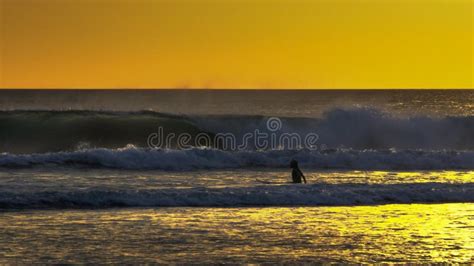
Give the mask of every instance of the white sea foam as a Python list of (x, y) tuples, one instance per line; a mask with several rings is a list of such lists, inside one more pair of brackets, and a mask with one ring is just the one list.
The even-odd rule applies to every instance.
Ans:
[[(164, 134), (178, 134), (185, 133), (195, 137), (198, 133), (205, 133), (211, 136), (218, 133), (231, 134), (236, 137), (236, 144), (248, 143), (241, 137), (256, 130), (269, 133), (268, 126), (269, 117), (263, 116), (228, 115), (205, 115), (187, 116), (166, 114), (148, 111), (138, 112), (61, 111), (0, 111), (0, 152), (25, 153), (69, 151), (86, 143), (91, 147), (119, 148), (131, 143), (139, 147), (147, 147), (149, 134), (156, 134), (159, 128), (163, 129)], [(311, 118), (293, 117), (280, 117), (281, 127), (271, 133), (277, 135), (285, 133), (299, 134), (301, 138), (310, 133), (319, 135), (316, 146), (323, 146), (331, 148), (374, 149), (380, 150), (384, 149), (441, 150), (474, 150), (474, 116), (440, 117), (435, 118), (427, 116), (411, 117), (396, 117), (378, 110), (361, 108), (348, 110), (338, 109), (329, 110), (320, 117)], [(248, 149), (255, 149), (255, 141), (251, 139)], [(176, 147), (176, 137), (168, 148)], [(212, 146), (222, 148), (216, 143)]]
[(457, 151), (430, 151), (408, 150), (361, 150), (339, 149), (319, 151), (305, 150), (294, 151), (288, 150), (256, 151), (240, 151), (234, 152), (211, 149), (172, 150), (160, 149), (149, 149), (137, 148), (131, 145), (120, 149), (93, 149), (70, 152), (18, 155), (4, 153), (0, 155), (0, 167), (9, 168), (18, 168), (38, 166), (82, 166), (104, 168), (144, 170), (148, 169), (171, 170), (175, 171), (205, 169), (248, 168), (260, 167), (277, 168), (287, 168), (290, 160), (297, 159), (303, 167), (315, 169), (346, 169), (375, 170), (379, 169), (390, 170), (407, 170), (462, 169), (474, 169), (474, 151), (461, 152)]
[(196, 188), (141, 190), (103, 190), (91, 188), (86, 190), (29, 192), (4, 192), (0, 194), (0, 208), (6, 209), (15, 208), (80, 208), (87, 207), (97, 208), (120, 207), (162, 207), (185, 206), (224, 206), (228, 207), (243, 206), (309, 206), (366, 205), (396, 203), (433, 203), (456, 202), (474, 202), (474, 184), (418, 183), (416, 184), (346, 184), (282, 185), (229, 188)]

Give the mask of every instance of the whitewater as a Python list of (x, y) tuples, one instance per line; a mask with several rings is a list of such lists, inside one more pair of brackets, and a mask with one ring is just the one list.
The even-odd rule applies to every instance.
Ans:
[[(275, 134), (277, 138), (284, 134), (297, 134), (302, 138), (309, 134), (317, 135), (316, 148), (347, 148), (360, 150), (377, 149), (444, 150), (466, 151), (474, 149), (474, 116), (468, 115), (434, 117), (423, 115), (401, 117), (373, 108), (361, 108), (349, 109), (333, 108), (322, 113), (320, 117), (288, 117), (236, 115), (180, 115), (149, 111), (125, 112), (116, 111), (44, 110), (30, 110), (0, 111), (0, 152), (13, 153), (37, 153), (71, 151), (83, 148), (107, 148), (112, 149), (123, 148), (130, 144), (142, 148), (150, 147), (149, 137), (162, 131), (164, 136), (185, 134), (189, 135), (191, 146), (198, 147), (200, 142), (195, 140), (199, 134), (206, 134), (211, 138), (218, 134), (231, 134), (235, 139), (236, 147), (245, 144), (246, 149), (254, 150), (259, 148), (255, 143), (255, 137), (249, 141), (244, 139), (245, 135), (256, 131)], [(279, 124), (277, 130), (270, 132), (267, 122), (276, 119)], [(176, 137), (159, 148), (177, 148)], [(220, 149), (225, 148), (219, 143), (211, 143), (207, 146)]]
[[(0, 92), (0, 264), (17, 264), (20, 260), (29, 264), (105, 264), (217, 264), (314, 263), (314, 261), (346, 263), (468, 263), (472, 262), (474, 203), (474, 90), (448, 91), (439, 90), (381, 91), (354, 90), (342, 91), (290, 91), (122, 90), (116, 91), (10, 90)], [(251, 142), (243, 148), (233, 148), (217, 141), (183, 149), (174, 137), (169, 146), (150, 147), (148, 139), (160, 132), (161, 127), (164, 136), (188, 134), (191, 142), (201, 135), (214, 137), (221, 133), (231, 134), (239, 143), (247, 133), (257, 131), (276, 136), (318, 134), (316, 145), (309, 147), (290, 147), (283, 145), (263, 148)], [(308, 184), (291, 184), (289, 161), (297, 159)]]
[(474, 202), (474, 172), (469, 170), (380, 171), (338, 170), (312, 170), (304, 168), (309, 184), (294, 185), (289, 183), (289, 172), (285, 169), (259, 167), (246, 169), (166, 171), (160, 170), (129, 170), (62, 166), (54, 168), (50, 165), (30, 168), (11, 168), (0, 173), (0, 209), (6, 210), (25, 209), (78, 209), (86, 208), (103, 209), (119, 207), (226, 207), (259, 206), (349, 206), (403, 203), (458, 203)]
[(231, 207), (254, 206), (348, 206), (403, 203), (441, 203), (474, 202), (474, 184), (458, 184), (425, 183), (421, 184), (316, 184), (303, 186), (299, 185), (261, 186), (230, 188), (207, 188), (199, 187), (178, 189), (174, 188), (150, 190), (113, 190), (94, 188), (68, 191), (8, 192), (2, 191), (0, 198), (0, 209), (41, 209), (135, 207)]
[[(98, 92), (80, 94), (81, 106), (66, 92), (5, 92), (0, 118), (0, 209), (48, 209), (138, 207), (198, 207), (279, 206), (348, 206), (399, 203), (474, 203), (474, 114), (471, 100), (474, 96), (471, 90), (457, 93), (416, 91), (402, 94), (396, 91), (368, 92), (242, 92), (166, 92), (160, 91), (145, 93), (129, 91), (112, 93)], [(164, 147), (150, 147), (149, 136), (157, 133), (160, 127), (165, 134), (188, 134), (191, 141), (203, 134), (211, 137), (224, 133), (235, 137), (237, 148), (245, 135), (256, 130), (279, 137), (285, 134), (316, 134), (318, 138), (315, 147), (290, 147), (262, 148), (251, 144), (242, 149), (230, 149), (217, 142), (204, 146), (197, 145), (184, 149), (175, 141)], [(289, 162), (296, 158), (309, 180), (309, 185), (289, 185)], [(275, 129), (268, 126), (270, 118), (279, 123)], [(140, 99), (131, 103), (127, 98)], [(27, 105), (24, 99), (31, 99)]]
[(294, 159), (299, 161), (302, 166), (311, 169), (393, 170), (474, 169), (474, 151), (434, 151), (412, 150), (363, 150), (341, 149), (327, 149), (322, 151), (304, 150), (239, 151), (235, 152), (204, 148), (196, 148), (183, 150), (138, 148), (130, 145), (124, 148), (114, 149), (99, 148), (68, 152), (25, 154), (12, 154), (6, 153), (0, 154), (0, 167), (7, 168), (16, 168), (44, 166), (58, 166), (104, 168), (126, 169), (131, 170), (156, 170), (183, 171), (205, 169), (238, 169), (259, 167), (268, 168), (287, 168), (289, 160)]

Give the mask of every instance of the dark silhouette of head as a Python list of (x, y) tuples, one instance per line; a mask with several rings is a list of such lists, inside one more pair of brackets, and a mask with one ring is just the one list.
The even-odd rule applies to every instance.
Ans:
[(298, 162), (297, 161), (293, 159), (292, 161), (291, 159), (290, 166), (292, 168), (298, 168)]

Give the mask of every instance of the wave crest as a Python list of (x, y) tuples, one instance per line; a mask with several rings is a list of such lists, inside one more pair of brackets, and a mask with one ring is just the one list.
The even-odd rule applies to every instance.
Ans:
[(93, 149), (70, 152), (47, 153), (41, 154), (18, 155), (5, 153), (0, 155), (0, 167), (12, 168), (19, 167), (46, 166), (50, 165), (59, 166), (81, 166), (105, 168), (145, 170), (143, 169), (151, 169), (180, 171), (204, 169), (245, 168), (260, 167), (287, 168), (290, 160), (297, 159), (303, 167), (321, 169), (355, 169), (376, 170), (380, 169), (389, 170), (474, 169), (474, 152), (403, 150), (365, 150), (335, 149), (319, 151), (305, 150), (294, 151), (290, 150), (250, 151), (243, 151), (233, 152), (211, 149), (170, 150), (164, 149), (146, 149), (129, 146), (121, 149)]
[(237, 188), (197, 188), (120, 191), (94, 190), (68, 191), (54, 191), (13, 193), (9, 192), (0, 194), (0, 209), (72, 208), (98, 208), (121, 207), (168, 207), (197, 206), (208, 207), (215, 206), (226, 207), (249, 206), (317, 206), (366, 205), (396, 203), (436, 203), (459, 202), (474, 202), (474, 184), (417, 183), (419, 184), (375, 184), (371, 185), (363, 184), (350, 184), (334, 185), (328, 184), (264, 186)]
[[(187, 133), (194, 139), (199, 133), (208, 133), (211, 137), (219, 133), (230, 133), (235, 136), (238, 145), (243, 142), (243, 135), (258, 130), (273, 134), (295, 133), (303, 137), (310, 133), (319, 135), (317, 147), (364, 149), (383, 149), (462, 150), (474, 150), (474, 116), (445, 117), (441, 118), (423, 117), (393, 117), (374, 109), (357, 109), (351, 110), (333, 109), (319, 118), (280, 117), (278, 127), (269, 131), (268, 125), (269, 117), (257, 116), (227, 115), (199, 116), (183, 116), (158, 113), (149, 111), (139, 112), (61, 111), (0, 111), (0, 152), (23, 153), (71, 151), (78, 147), (119, 148), (131, 143), (138, 147), (147, 147), (147, 141), (150, 134), (156, 133), (161, 126), (166, 134), (176, 134)], [(177, 143), (171, 143), (171, 149)], [(220, 147), (217, 142), (213, 147)], [(249, 149), (256, 148), (250, 145)]]

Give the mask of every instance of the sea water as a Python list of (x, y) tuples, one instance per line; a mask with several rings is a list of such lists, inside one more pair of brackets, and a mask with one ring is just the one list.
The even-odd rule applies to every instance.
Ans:
[[(474, 91), (208, 91), (8, 91), (0, 93), (0, 263), (156, 262), (208, 263), (310, 262), (314, 260), (328, 262), (473, 262), (474, 247)], [(315, 147), (265, 149), (249, 146), (244, 149), (224, 149), (218, 146), (183, 149), (172, 147), (149, 147), (146, 138), (160, 127), (175, 133), (233, 133), (237, 139), (256, 129), (278, 133), (317, 134), (319, 138)], [(298, 159), (309, 184), (290, 184), (288, 164), (291, 159)], [(268, 118), (278, 118), (281, 124), (277, 131), (268, 131)]]

